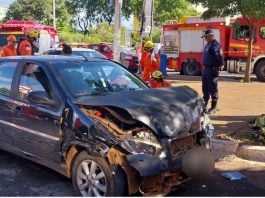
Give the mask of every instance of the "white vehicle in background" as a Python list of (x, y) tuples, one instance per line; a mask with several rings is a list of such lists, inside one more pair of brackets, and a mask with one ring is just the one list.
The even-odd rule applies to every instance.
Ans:
[[(83, 57), (92, 58), (107, 58), (104, 55), (95, 50), (87, 48), (72, 48), (72, 55), (83, 56)], [(52, 48), (48, 50), (43, 53), (43, 54), (48, 55), (61, 55), (62, 48)]]

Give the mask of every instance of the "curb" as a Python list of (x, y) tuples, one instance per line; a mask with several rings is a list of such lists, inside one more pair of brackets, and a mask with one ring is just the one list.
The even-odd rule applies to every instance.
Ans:
[(265, 162), (265, 146), (244, 145), (240, 145), (236, 142), (232, 141), (217, 139), (211, 139), (211, 147), (213, 154), (214, 154), (216, 159), (230, 155), (235, 155), (238, 157), (252, 161)]
[(257, 146), (245, 145), (241, 145), (238, 149), (236, 153), (236, 155), (245, 159), (251, 160), (254, 161), (265, 162), (265, 146)]
[(216, 159), (222, 158), (229, 155), (234, 155), (236, 152), (238, 148), (238, 143), (233, 141), (229, 141), (218, 139), (211, 139), (211, 150), (213, 153)]

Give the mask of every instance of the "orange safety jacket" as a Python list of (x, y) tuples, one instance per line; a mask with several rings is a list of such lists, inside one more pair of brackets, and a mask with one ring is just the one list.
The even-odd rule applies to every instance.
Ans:
[(147, 55), (143, 55), (145, 56), (141, 58), (141, 67), (143, 68), (142, 79), (144, 81), (149, 81), (151, 76), (151, 72), (152, 73), (157, 70), (159, 70), (160, 66), (160, 58), (158, 54), (154, 54), (154, 59), (152, 59), (150, 54), (148, 52)]
[(8, 45), (3, 46), (0, 50), (0, 57), (12, 56), (16, 56), (17, 55), (16, 48)]
[(153, 79), (150, 79), (149, 84), (150, 82), (150, 87), (153, 88), (167, 87), (171, 87), (171, 84), (168, 82), (164, 80), (161, 81)]
[(25, 39), (21, 41), (18, 45), (18, 55), (32, 55), (34, 54), (33, 50), (33, 46), (31, 42), (27, 39)]
[(147, 52), (142, 49), (140, 63), (140, 68), (142, 72), (144, 69), (144, 60), (147, 58), (148, 54)]

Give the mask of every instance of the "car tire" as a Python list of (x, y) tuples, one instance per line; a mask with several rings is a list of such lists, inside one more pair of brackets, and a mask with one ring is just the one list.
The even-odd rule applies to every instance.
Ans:
[(258, 80), (262, 82), (265, 82), (265, 60), (261, 60), (261, 62), (260, 60), (256, 66), (255, 70), (255, 74)]
[(201, 75), (201, 73), (200, 64), (197, 62), (187, 62), (185, 63), (184, 63), (183, 67), (183, 71), (184, 75), (188, 75), (195, 76)]
[(78, 196), (84, 196), (88, 197), (97, 196), (122, 196), (126, 195), (127, 191), (127, 183), (125, 174), (121, 168), (122, 167), (110, 165), (104, 158), (90, 156), (87, 152), (83, 151), (75, 158), (71, 171), (72, 175), (72, 181), (75, 191)]

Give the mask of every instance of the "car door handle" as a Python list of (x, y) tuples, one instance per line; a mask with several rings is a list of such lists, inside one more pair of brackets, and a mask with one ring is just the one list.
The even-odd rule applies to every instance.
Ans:
[(21, 114), (22, 109), (20, 108), (22, 107), (16, 107), (12, 109), (12, 111), (18, 114)]

